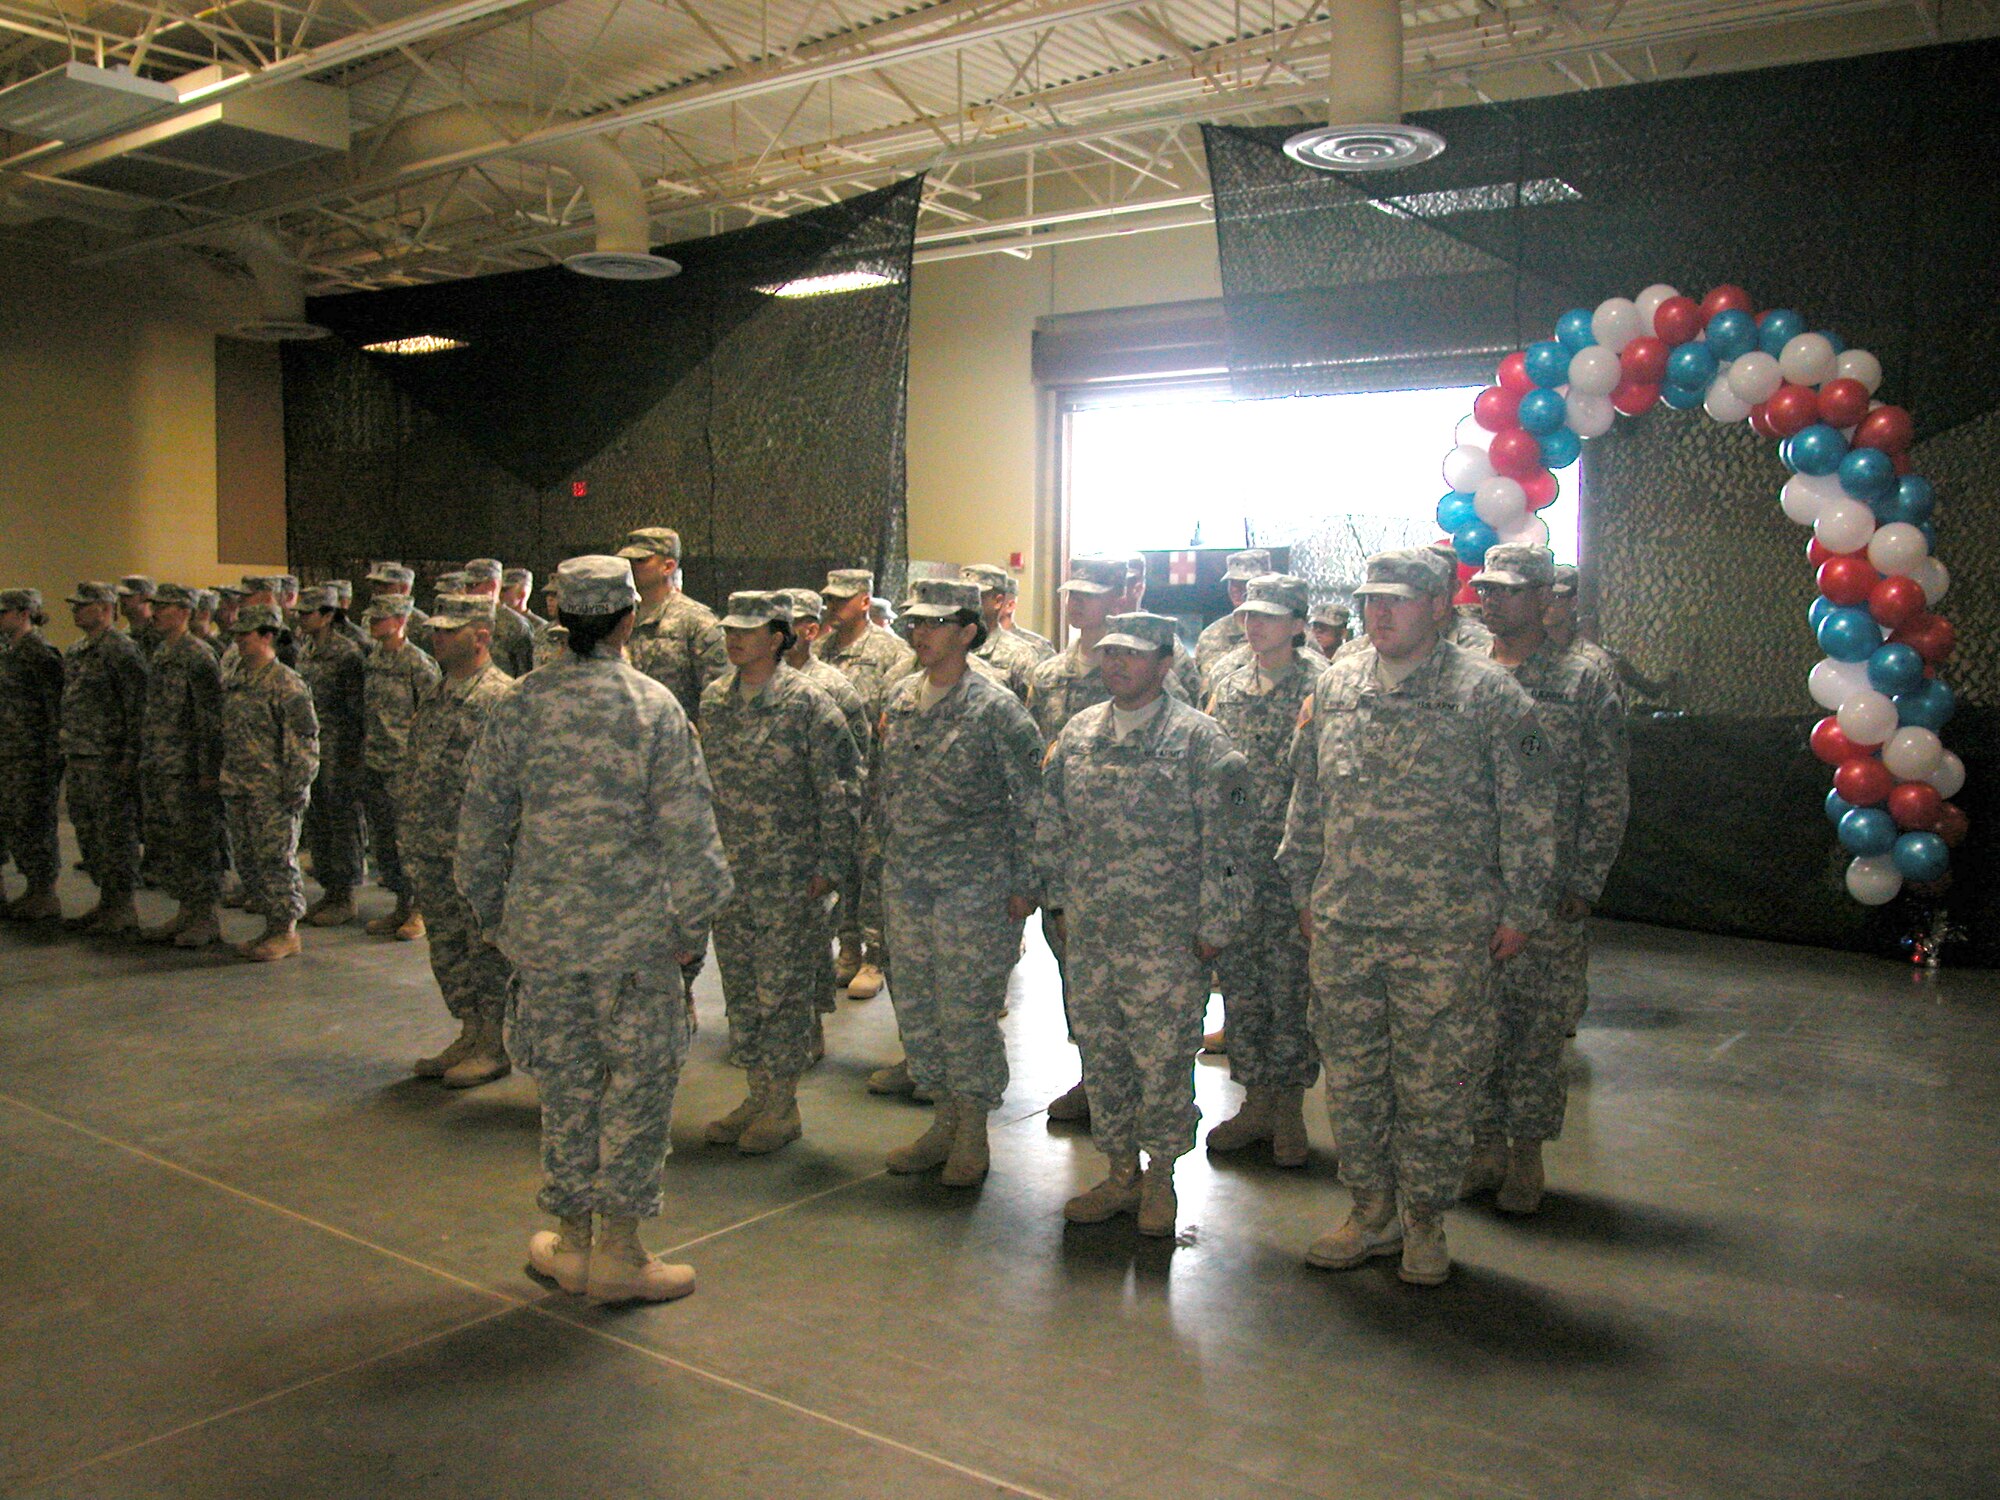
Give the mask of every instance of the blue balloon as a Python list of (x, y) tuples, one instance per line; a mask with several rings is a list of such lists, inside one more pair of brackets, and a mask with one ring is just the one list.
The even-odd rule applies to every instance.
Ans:
[(1703, 405), (1706, 395), (1705, 388), (1684, 386), (1671, 383), (1662, 385), (1661, 400), (1669, 407), (1676, 410), (1690, 410)]
[(1824, 809), (1829, 820), (1837, 826), (1848, 812), (1854, 810), (1854, 806), (1835, 791), (1829, 790), (1824, 802)]
[(1581, 451), (1581, 439), (1575, 432), (1565, 426), (1539, 436), (1542, 462), (1550, 471), (1565, 468), (1577, 461)]
[(1898, 480), (1894, 500), (1898, 513), (1895, 518), (1920, 525), (1930, 520), (1935, 505), (1935, 491), (1930, 481), (1918, 475), (1903, 475)]
[(1555, 326), (1556, 339), (1573, 354), (1596, 342), (1592, 327), (1592, 311), (1582, 308), (1574, 308), (1561, 315)]
[(1526, 373), (1536, 386), (1551, 389), (1564, 383), (1567, 379), (1571, 351), (1562, 344), (1553, 340), (1542, 340), (1531, 344), (1525, 352)]
[(1738, 310), (1726, 310), (1716, 314), (1708, 323), (1706, 333), (1707, 345), (1717, 360), (1733, 360), (1758, 348), (1758, 328), (1751, 314)]
[(1858, 807), (1850, 810), (1840, 819), (1837, 826), (1839, 842), (1853, 854), (1865, 856), (1875, 856), (1889, 853), (1897, 843), (1898, 831), (1892, 815), (1880, 808)]
[(1528, 393), (1520, 399), (1516, 418), (1520, 426), (1530, 433), (1539, 436), (1551, 433), (1564, 426), (1567, 414), (1565, 398), (1556, 390), (1543, 388)]
[(1866, 610), (1853, 607), (1835, 607), (1826, 613), (1817, 627), (1816, 636), (1821, 649), (1829, 656), (1842, 662), (1864, 662), (1882, 645), (1882, 635), (1879, 625)]
[(1827, 614), (1838, 607), (1823, 594), (1815, 597), (1809, 609), (1809, 625), (1816, 637), (1819, 626)]
[(1846, 352), (1848, 346), (1843, 338), (1832, 330), (1822, 329), (1816, 331), (1827, 340), (1836, 355)]
[(1896, 869), (1908, 880), (1927, 882), (1939, 879), (1949, 869), (1949, 850), (1943, 839), (1933, 832), (1907, 832), (1897, 839), (1891, 852)]
[(1924, 660), (1914, 647), (1894, 641), (1884, 643), (1868, 657), (1867, 672), (1870, 685), (1879, 692), (1893, 696), (1915, 692), (1923, 683)]
[(1877, 448), (1863, 447), (1849, 450), (1838, 464), (1837, 471), (1841, 487), (1855, 498), (1871, 502), (1885, 498), (1895, 493), (1898, 484), (1893, 462), (1888, 454)]
[(1927, 550), (1930, 554), (1935, 555), (1937, 544), (1937, 533), (1934, 524), (1929, 521), (1917, 523), (1920, 533), (1925, 537)]
[(1452, 536), (1454, 551), (1462, 562), (1475, 565), (1483, 563), (1487, 550), (1498, 543), (1498, 535), (1494, 528), (1482, 521), (1476, 519), (1455, 530)]
[(1789, 340), (1805, 332), (1806, 324), (1802, 315), (1790, 309), (1778, 308), (1766, 313), (1759, 327), (1758, 348), (1775, 358), (1778, 357)]
[(1665, 378), (1668, 384), (1700, 389), (1705, 393), (1716, 374), (1719, 366), (1715, 355), (1705, 342), (1697, 340), (1680, 345), (1670, 354)]
[(1894, 697), (1900, 727), (1924, 727), (1935, 732), (1942, 730), (1955, 712), (1955, 695), (1947, 685), (1938, 679), (1920, 680), (1918, 686)]
[(1474, 496), (1468, 492), (1450, 491), (1441, 497), (1436, 507), (1436, 518), (1439, 529), (1451, 534), (1477, 518)]
[(1829, 475), (1836, 472), (1849, 450), (1846, 441), (1837, 430), (1823, 423), (1814, 423), (1789, 439), (1789, 464), (1796, 472), (1817, 476)]

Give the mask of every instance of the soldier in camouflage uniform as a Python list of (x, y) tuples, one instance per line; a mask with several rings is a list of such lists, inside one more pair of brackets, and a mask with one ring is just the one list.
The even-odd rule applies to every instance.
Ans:
[(1223, 579), (1230, 601), (1231, 611), (1204, 627), (1197, 640), (1193, 658), (1205, 693), (1214, 685), (1213, 672), (1220, 659), (1245, 644), (1245, 631), (1237, 613), (1245, 601), (1249, 579), (1272, 572), (1269, 550), (1253, 548), (1229, 554)]
[(489, 656), (494, 601), (479, 595), (447, 595), (430, 620), (433, 644), (444, 675), (424, 691), (409, 729), (406, 765), (399, 779), (399, 836), (403, 860), (426, 920), (431, 968), (450, 1015), (460, 1022), (461, 1034), (437, 1055), (416, 1061), (416, 1076), (438, 1078), (448, 1088), (467, 1088), (498, 1080), (512, 1071), (502, 1030), (513, 976), (511, 964), (485, 933), (454, 882), (458, 822), (469, 756), (492, 712), (513, 692), (514, 682)]
[(216, 913), (221, 873), (217, 844), (221, 751), (221, 676), (216, 655), (188, 631), (193, 592), (172, 583), (160, 585), (152, 598), (153, 622), (162, 634), (148, 678), (141, 764), (146, 849), (164, 888), (180, 905), (172, 921), (143, 931), (146, 939), (188, 948), (204, 947), (221, 939)]
[(295, 927), (305, 908), (303, 880), (297, 858), (300, 824), (319, 765), (318, 725), (311, 693), (299, 676), (276, 658), (276, 645), (284, 623), (275, 605), (244, 605), (233, 626), (238, 654), (224, 682), (220, 782), (237, 870), (245, 886), (245, 908), (266, 922), (260, 936), (236, 946), (241, 957), (268, 963), (298, 954), (301, 944)]
[(1301, 710), (1324, 663), (1300, 649), (1310, 600), (1305, 579), (1266, 573), (1247, 582), (1239, 611), (1251, 655), (1237, 667), (1216, 667), (1207, 708), (1248, 761), (1250, 792), (1247, 859), (1254, 884), (1253, 904), (1241, 938), (1224, 950), (1216, 965), (1228, 1014), (1228, 1052), (1232, 1077), (1247, 1091), (1243, 1106), (1233, 1118), (1210, 1129), (1207, 1150), (1229, 1152), (1266, 1140), (1278, 1166), (1303, 1166), (1308, 1156), (1302, 1093), (1315, 1082), (1320, 1071), (1308, 1021), (1309, 957), (1292, 894), (1274, 860), (1284, 832), (1292, 781), (1290, 748)]
[[(1192, 655), (1177, 637), (1173, 644), (1173, 657), (1170, 679), (1174, 684), (1174, 694), (1190, 704), (1199, 703), (1203, 693), (1202, 682)], [(1144, 553), (1136, 552), (1126, 556), (1126, 583), (1124, 610), (1143, 613), (1145, 596), (1148, 585), (1148, 563)]]
[(1497, 1207), (1524, 1215), (1538, 1209), (1544, 1188), (1542, 1143), (1560, 1136), (1565, 1110), (1563, 1040), (1581, 1014), (1587, 990), (1588, 916), (1616, 859), (1629, 807), (1628, 751), (1624, 715), (1613, 675), (1573, 649), (1564, 650), (1542, 629), (1556, 568), (1548, 548), (1502, 543), (1490, 549), (1472, 585), (1480, 593), (1484, 618), (1495, 634), (1491, 655), (1530, 695), (1550, 747), (1548, 779), (1555, 785), (1556, 861), (1548, 918), (1498, 977), (1498, 1040), (1475, 1120), (1473, 1155), (1460, 1190), (1463, 1197), (1497, 1190)]
[(715, 817), (730, 863), (736, 894), (715, 918), (714, 938), (734, 1047), (750, 1076), (744, 1102), (706, 1127), (706, 1139), (754, 1155), (772, 1152), (802, 1134), (795, 1089), (810, 1064), (828, 951), (823, 899), (852, 885), (860, 835), (859, 774), (854, 741), (835, 702), (782, 659), (793, 642), (790, 599), (782, 593), (732, 593), (722, 625), (731, 666), (703, 693), (701, 738), (712, 776)]
[(523, 679), (493, 713), (473, 755), (459, 824), (457, 880), (480, 924), (515, 964), (519, 982), (509, 1018), (508, 1051), (538, 1081), (542, 1112), (543, 1207), (562, 1227), (530, 1238), (530, 1265), (537, 1273), (598, 1302), (665, 1300), (694, 1290), (693, 1269), (661, 1264), (639, 1245), (638, 1219), (657, 1215), (673, 1098), (687, 1044), (686, 1007), (676, 968), (706, 947), (709, 925), (733, 894), (730, 872), (711, 809), (709, 783), (698, 742), (672, 693), (625, 664), (621, 656), (640, 598), (624, 559), (594, 556), (570, 559), (557, 571), (568, 655)]
[(214, 617), (219, 597), (216, 589), (191, 589), (191, 613), (189, 633), (211, 649), (218, 659), (228, 644), (215, 624)]
[[(405, 638), (420, 649), (426, 649), (429, 638), (429, 615), (414, 605), (415, 571), (395, 561), (384, 561), (373, 564), (366, 578), (371, 587), (370, 606), (377, 600), (386, 597), (402, 597), (410, 601), (405, 628)], [(374, 639), (364, 611), (363, 625), (369, 636), (364, 649), (372, 652)]]
[(1004, 625), (1018, 594), (1018, 582), (1010, 571), (997, 565), (980, 564), (963, 567), (960, 578), (975, 584), (981, 590), (981, 609), (987, 637), (973, 657), (992, 666), (1021, 701), (1027, 701), (1028, 680), (1037, 665), (1054, 651), (1044, 650), (1022, 636), (1008, 631)]
[(490, 558), (476, 558), (465, 565), (465, 594), (489, 598), (495, 604), (491, 652), (493, 660), (511, 679), (525, 676), (534, 666), (534, 627), (526, 617), (500, 600), (504, 569), (500, 561)]
[(379, 883), (396, 896), (395, 910), (366, 924), (369, 934), (413, 941), (426, 935), (424, 918), (401, 862), (398, 828), (402, 775), (405, 768), (409, 727), (421, 697), (441, 677), (436, 661), (405, 638), (411, 611), (407, 596), (391, 594), (372, 599), (366, 617), (375, 645), (364, 662), (365, 749), (362, 795)]
[(303, 591), (299, 624), (305, 638), (298, 671), (312, 693), (320, 734), (319, 770), (304, 819), (303, 836), (322, 895), (307, 911), (305, 920), (314, 927), (338, 927), (354, 920), (353, 891), (361, 880), (363, 844), (362, 805), (365, 759), (365, 652), (338, 628), (343, 614), (335, 590), (329, 585)]
[(364, 653), (372, 647), (372, 641), (365, 629), (351, 617), (355, 591), (352, 582), (346, 579), (330, 579), (322, 586), (331, 591), (335, 607), (332, 613), (332, 626), (335, 631), (357, 646)]
[(1174, 1162), (1193, 1148), (1198, 1118), (1192, 1078), (1214, 960), (1240, 934), (1254, 887), (1245, 854), (1250, 787), (1247, 763), (1215, 721), (1165, 693), (1176, 641), (1174, 622), (1166, 616), (1132, 611), (1111, 617), (1099, 647), (1109, 702), (1084, 710), (1066, 725), (1045, 762), (1037, 847), (1048, 909), (1061, 915), (1072, 1029), (1082, 1055), (1094, 1142), (1111, 1164), (1106, 1179), (1064, 1205), (1070, 1221), (1091, 1224), (1136, 1211), (1141, 1234), (1165, 1237), (1175, 1232)]
[(1516, 957), (1544, 918), (1554, 857), (1554, 813), (1546, 739), (1528, 695), (1494, 662), (1439, 637), (1450, 614), (1449, 582), (1435, 554), (1413, 549), (1371, 557), (1360, 589), (1368, 643), (1322, 673), (1293, 745), (1294, 785), (1280, 860), (1312, 942), (1313, 1018), (1342, 1180), (1354, 1193), (1354, 1211), (1340, 1228), (1314, 1241), (1306, 1259), (1339, 1270), (1401, 1250), (1403, 1280), (1434, 1286), (1450, 1273), (1442, 1214), (1454, 1202), (1469, 1153), (1473, 1106), (1490, 1061), (1496, 1022), (1492, 988), (1495, 967)]
[(503, 570), (499, 601), (523, 617), (537, 636), (549, 621), (533, 610), (531, 605), (534, 577), (532, 570), (522, 567), (510, 567)]
[(629, 532), (617, 555), (631, 562), (636, 586), (642, 596), (628, 654), (634, 667), (671, 689), (691, 722), (697, 721), (703, 691), (728, 666), (720, 628), (712, 611), (683, 592), (679, 586), (682, 547), (679, 533), (668, 527), (646, 527)]
[(27, 883), (26, 892), (6, 905), (5, 916), (16, 921), (48, 921), (62, 915), (55, 889), (59, 871), (58, 795), (63, 765), (60, 743), (60, 724), (65, 685), (64, 658), (40, 632), (47, 619), (38, 589), (13, 588), (0, 591), (0, 702), (0, 819), (4, 819), (4, 844)]
[(298, 664), (298, 648), (295, 633), (281, 600), (288, 596), (296, 600), (296, 579), (282, 575), (247, 575), (241, 580), (245, 593), (240, 607), (266, 605), (277, 611), (281, 624), (275, 640), (276, 657), (284, 666), (295, 671)]
[(1347, 606), (1336, 601), (1325, 601), (1314, 606), (1310, 612), (1308, 630), (1311, 642), (1321, 656), (1330, 661), (1346, 642), (1351, 619), (1351, 611)]
[(240, 585), (223, 584), (218, 586), (212, 591), (215, 597), (212, 619), (220, 644), (220, 655), (226, 657), (233, 646), (231, 628), (245, 592)]
[(139, 864), (138, 764), (141, 751), (147, 669), (136, 644), (111, 626), (118, 594), (108, 582), (84, 582), (70, 598), (75, 625), (84, 635), (66, 651), (60, 739), (68, 782), (68, 804), (86, 869), (99, 888), (98, 905), (68, 925), (110, 935), (134, 933), (138, 925), (133, 899)]
[(566, 630), (555, 617), (559, 607), (555, 582), (552, 578), (544, 590), (545, 607), (551, 612), (539, 628), (535, 642), (534, 665), (538, 668), (560, 658), (566, 649)]
[(118, 608), (125, 629), (135, 645), (139, 647), (143, 659), (150, 663), (164, 633), (154, 619), (154, 604), (158, 587), (154, 580), (144, 575), (127, 575), (117, 584)]
[(984, 629), (977, 584), (963, 580), (916, 580), (908, 608), (920, 671), (894, 685), (882, 715), (869, 782), (871, 843), (879, 854), (887, 934), (897, 965), (892, 993), (912, 1086), (936, 1100), (936, 1116), (926, 1133), (888, 1156), (889, 1171), (910, 1174), (942, 1165), (947, 1186), (971, 1186), (982, 1180), (989, 1168), (988, 1115), (1001, 1104), (1009, 1076), (1000, 1025), (1009, 975), (1019, 956), (1022, 925), (1038, 903), (1030, 837), (1038, 801), (1040, 740), (1027, 710), (1000, 683), (968, 668)]

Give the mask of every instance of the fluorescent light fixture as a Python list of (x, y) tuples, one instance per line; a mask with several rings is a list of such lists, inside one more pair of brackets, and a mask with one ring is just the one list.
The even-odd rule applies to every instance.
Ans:
[(426, 334), (365, 344), (361, 347), (367, 352), (392, 355), (423, 355), (455, 350), (467, 347), (466, 341), (443, 336)]
[(877, 272), (852, 270), (809, 276), (778, 284), (758, 288), (769, 295), (781, 298), (807, 298), (866, 290), (894, 284), (896, 279)]
[[(1380, 211), (1393, 214), (1400, 212), (1427, 219), (1459, 214), (1501, 211), (1516, 205), (1516, 184), (1504, 183), (1384, 198), (1372, 202)], [(1529, 180), (1518, 187), (1518, 202), (1524, 206), (1544, 206), (1561, 203), (1582, 201), (1583, 194), (1559, 177)]]

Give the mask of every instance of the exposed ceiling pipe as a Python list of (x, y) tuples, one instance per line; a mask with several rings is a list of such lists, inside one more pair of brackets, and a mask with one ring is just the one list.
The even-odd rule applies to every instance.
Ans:
[(1445, 149), (1444, 139), (1433, 131), (1402, 123), (1403, 69), (1403, 27), (1399, 0), (1334, 0), (1329, 9), (1328, 125), (1292, 135), (1284, 144), (1285, 153), (1305, 166), (1327, 171), (1354, 173), (1406, 167), (1433, 158)]
[(242, 225), (219, 233), (208, 243), (233, 255), (243, 263), (257, 286), (260, 317), (232, 328), (232, 336), (262, 342), (301, 341), (327, 337), (329, 330), (307, 320), (302, 277), (297, 264), (277, 237), (262, 225)]

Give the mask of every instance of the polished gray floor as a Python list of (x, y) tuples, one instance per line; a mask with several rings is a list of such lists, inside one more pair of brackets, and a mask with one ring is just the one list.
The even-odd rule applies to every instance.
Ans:
[[(1402, 1286), (1388, 1261), (1340, 1276), (1303, 1267), (1302, 1246), (1346, 1211), (1320, 1117), (1308, 1170), (1191, 1156), (1182, 1166), (1180, 1240), (1142, 1242), (1129, 1224), (1066, 1230), (1060, 1201), (1100, 1173), (1088, 1141), (1040, 1112), (1074, 1077), (1046, 950), (1032, 942), (1007, 1022), (1015, 1073), (985, 1188), (964, 1193), (880, 1173), (881, 1153), (924, 1127), (926, 1110), (865, 1095), (863, 1075), (896, 1055), (890, 1001), (844, 1002), (829, 1028), (831, 1055), (802, 1091), (806, 1139), (755, 1162), (701, 1145), (699, 1125), (736, 1099), (713, 975), (680, 1101), (657, 1245), (698, 1266), (701, 1290), (672, 1306), (602, 1313), (536, 1286), (521, 1270), (537, 1178), (535, 1094), (527, 1077), (456, 1095), (410, 1078), (408, 1060), (450, 1035), (417, 944), (312, 932), (304, 958), (273, 967), (5, 929), (0, 945), (0, 1493), (41, 1497), (1210, 1496), (1993, 1496), (2000, 1438), (2000, 1241), (1993, 1232), (2000, 1103), (2000, 981), (1956, 971), (1924, 984), (1898, 965), (1606, 924), (1593, 968), (1595, 1003), (1575, 1046), (1570, 1129), (1551, 1153), (1552, 1195), (1534, 1220), (1463, 1210), (1450, 1219), (1457, 1274), (1438, 1291)], [(1209, 1121), (1234, 1107), (1225, 1066), (1204, 1059), (1197, 1090)]]

